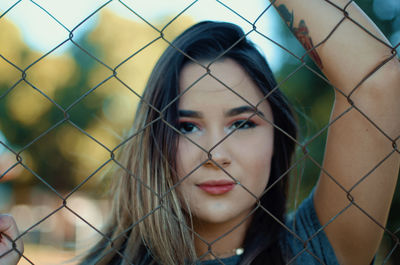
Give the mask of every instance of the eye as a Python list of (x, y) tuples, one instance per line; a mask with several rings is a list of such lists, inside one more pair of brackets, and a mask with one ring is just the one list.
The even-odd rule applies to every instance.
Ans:
[(199, 128), (193, 123), (189, 122), (180, 122), (178, 128), (181, 133), (186, 134), (192, 133), (196, 132)]
[(236, 129), (237, 128), (238, 130), (243, 129), (248, 129), (253, 128), (257, 126), (257, 124), (249, 120), (248, 121), (244, 120), (237, 120), (230, 126), (234, 129)]

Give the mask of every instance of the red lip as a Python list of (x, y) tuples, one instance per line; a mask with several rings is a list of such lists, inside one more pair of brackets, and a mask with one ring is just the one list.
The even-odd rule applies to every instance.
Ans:
[(234, 181), (230, 180), (210, 180), (212, 181), (208, 181), (198, 184), (197, 186), (204, 191), (210, 194), (217, 195), (223, 194), (228, 192), (232, 190), (235, 186), (236, 184)]

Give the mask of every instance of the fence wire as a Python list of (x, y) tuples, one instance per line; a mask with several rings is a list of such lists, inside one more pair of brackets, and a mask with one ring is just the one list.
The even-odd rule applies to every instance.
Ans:
[[(400, 46), (400, 43), (390, 46), (361, 25), (350, 16), (347, 10), (352, 1), (342, 8), (327, 0), (323, 0), (342, 13), (343, 17), (323, 40), (307, 50), (300, 56), (259, 30), (259, 20), (272, 8), (272, 4), (268, 4), (265, 9), (260, 11), (259, 15), (255, 20), (250, 20), (243, 14), (231, 7), (229, 1), (216, 0), (215, 4), (238, 17), (251, 28), (244, 37), (254, 33), (274, 44), (300, 64), (284, 78), (264, 98), (254, 105), (213, 74), (210, 67), (226, 54), (229, 50), (205, 65), (179, 50), (186, 57), (195, 64), (199, 65), (205, 69), (205, 73), (190, 86), (182, 92), (163, 109), (158, 109), (143, 98), (140, 91), (133, 87), (120, 76), (120, 69), (157, 42), (162, 42), (173, 47), (171, 40), (165, 34), (172, 24), (186, 14), (189, 10), (194, 9), (200, 0), (193, 1), (187, 5), (161, 28), (142, 16), (129, 1), (108, 1), (96, 9), (73, 28), (63, 24), (61, 19), (36, 1), (28, 1), (33, 4), (51, 19), (52, 23), (57, 24), (68, 33), (68, 37), (53, 48), (25, 67), (21, 66), (10, 58), (0, 52), (1, 64), (6, 64), (19, 74), (19, 79), (4, 90), (0, 96), (0, 102), (4, 103), (13, 91), (22, 84), (36, 92), (62, 114), (62, 118), (51, 125), (32, 140), (24, 145), (17, 148), (5, 141), (0, 139), (1, 146), (15, 157), (14, 162), (1, 173), (0, 180), (18, 167), (22, 167), (31, 174), (62, 202), (61, 206), (53, 210), (38, 222), (30, 224), (29, 228), (22, 230), (18, 238), (12, 239), (5, 234), (1, 234), (13, 243), (13, 249), (1, 255), (0, 259), (13, 251), (18, 252), (24, 261), (30, 264), (35, 264), (27, 254), (20, 253), (16, 246), (16, 241), (25, 237), (43, 223), (61, 211), (66, 210), (78, 218), (99, 235), (112, 245), (117, 239), (127, 237), (127, 233), (133, 228), (158, 211), (167, 211), (209, 247), (207, 252), (199, 258), (211, 257), (224, 264), (218, 254), (213, 252), (212, 247), (214, 243), (225, 237), (247, 220), (259, 208), (263, 209), (277, 222), (304, 245), (304, 249), (291, 259), (288, 264), (294, 264), (296, 260), (303, 252), (307, 252), (323, 265), (325, 263), (315, 254), (306, 247), (312, 239), (345, 212), (350, 207), (356, 207), (389, 236), (393, 242), (391, 248), (387, 250), (382, 260), (383, 264), (390, 262), (391, 256), (398, 250), (400, 227), (390, 230), (378, 221), (359, 205), (352, 195), (352, 191), (365, 181), (376, 169), (390, 157), (400, 152), (396, 142), (400, 137), (392, 138), (362, 111), (353, 101), (353, 96), (359, 89), (361, 85), (397, 55), (396, 49)], [(161, 204), (145, 215), (116, 237), (112, 238), (78, 213), (69, 203), (69, 199), (105, 168), (111, 165), (118, 167), (133, 177), (162, 202), (163, 200), (193, 173), (207, 163), (212, 163), (234, 181), (238, 180), (212, 157), (212, 151), (229, 138), (238, 128), (233, 130), (216, 143), (208, 150), (186, 135), (165, 119), (166, 110), (177, 101), (198, 82), (207, 77), (211, 77), (253, 108), (257, 110), (260, 104), (269, 98), (271, 94), (283, 86), (301, 71), (309, 71), (320, 80), (347, 98), (349, 107), (334, 119), (317, 131), (305, 141), (295, 139), (272, 121), (256, 112), (242, 122), (242, 126), (254, 116), (261, 118), (294, 142), (301, 152), (286, 172), (263, 192), (266, 193), (284, 178), (288, 178), (288, 174), (307, 161), (326, 175), (347, 195), (348, 205), (339, 212), (327, 223), (323, 224), (320, 230), (305, 241), (300, 238), (295, 231), (288, 227), (261, 205), (257, 196), (239, 182), (239, 186), (246, 191), (257, 201), (256, 206), (251, 213), (231, 230), (221, 235), (212, 242), (208, 242), (184, 222), (174, 215), (170, 209)], [(349, 189), (341, 185), (336, 178), (323, 168), (319, 161), (312, 156), (309, 149), (316, 139), (324, 135), (331, 126), (350, 111), (357, 111), (363, 116), (392, 143), (393, 148), (379, 163), (375, 165)], [(161, 121), (175, 132), (189, 141), (204, 152), (206, 159), (188, 174), (177, 182), (165, 194), (159, 194), (135, 175), (119, 161), (117, 154), (133, 139), (155, 123)], [(24, 158), (23, 154), (32, 146), (38, 144), (46, 144), (46, 139), (58, 128), (66, 125), (71, 126), (98, 145), (103, 151), (108, 153), (108, 159), (102, 163), (92, 172), (66, 194), (60, 192), (46, 180), (47, 176), (43, 176), (36, 172)], [(376, 68), (371, 71), (348, 93), (344, 93), (341, 89), (336, 87), (313, 66), (307, 58), (311, 54), (320, 46), (328, 41), (335, 33), (341, 24), (348, 21), (352, 22), (381, 44), (389, 48), (392, 52), (392, 56), (383, 60)], [(114, 80), (140, 100), (140, 104), (146, 104), (160, 116), (153, 120), (144, 127), (127, 137), (111, 148), (89, 132), (85, 127), (72, 120), (71, 111), (99, 89), (103, 85)], [(155, 37), (118, 63), (114, 66), (102, 59), (94, 52), (83, 45), (75, 35), (78, 30), (93, 17), (110, 5), (116, 2), (142, 21), (147, 26), (157, 33)], [(67, 105), (59, 103), (46, 93), (46, 88), (32, 82), (30, 71), (36, 67), (47, 58), (51, 57), (63, 46), (72, 45), (81, 52), (88, 56), (93, 63), (104, 69), (105, 73), (103, 78), (84, 93)], [(24, 1), (20, 0), (13, 4), (4, 12), (0, 16), (0, 24)], [(118, 248), (111, 248), (110, 251), (114, 251), (124, 259), (130, 259)], [(294, 185), (299, 194), (300, 179)], [(240, 38), (231, 48), (241, 41)], [(127, 261), (131, 264), (135, 264), (132, 260)]]

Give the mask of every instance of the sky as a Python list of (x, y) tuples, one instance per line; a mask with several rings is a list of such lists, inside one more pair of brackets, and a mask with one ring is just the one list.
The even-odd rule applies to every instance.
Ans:
[[(219, 2), (226, 3), (245, 19), (241, 17), (214, 0), (201, 0), (197, 1), (183, 0), (116, 0), (110, 1), (102, 0), (0, 0), (0, 13), (2, 14), (12, 6), (16, 5), (4, 16), (16, 24), (21, 31), (25, 42), (33, 49), (45, 53), (49, 51), (68, 38), (69, 32), (79, 25), (74, 31), (74, 38), (82, 35), (95, 25), (98, 18), (96, 14), (80, 25), (83, 20), (104, 4), (119, 15), (137, 21), (141, 21), (129, 8), (140, 14), (144, 18), (151, 22), (155, 22), (165, 16), (177, 15), (188, 6), (191, 6), (184, 12), (198, 21), (209, 19), (233, 22), (241, 26), (246, 32), (252, 29), (250, 22), (254, 22), (266, 8), (268, 4), (265, 0), (252, 0), (250, 5), (249, 1), (237, 0), (224, 0)], [(272, 69), (276, 70), (280, 68), (277, 52), (277, 47), (269, 41), (257, 34), (250, 34), (250, 38), (260, 47), (264, 54), (268, 54), (268, 59)], [(258, 29), (273, 39), (278, 39), (277, 32), (274, 28), (276, 23), (277, 13), (270, 7), (256, 23)], [(61, 53), (67, 48), (62, 47), (54, 52)], [(40, 8), (44, 9), (55, 18), (53, 18)]]
[[(24, 40), (32, 49), (46, 54), (69, 37), (69, 31), (73, 30), (74, 38), (78, 38), (95, 26), (99, 16), (96, 14), (89, 18), (90, 15), (103, 5), (120, 16), (136, 21), (144, 22), (129, 9), (133, 10), (149, 22), (156, 23), (164, 17), (177, 15), (186, 8), (185, 14), (193, 17), (196, 21), (207, 20), (219, 20), (232, 22), (238, 24), (247, 32), (253, 29), (251, 25), (269, 5), (269, 1), (261, 0), (253, 0), (249, 1), (239, 0), (155, 0), (0, 0), (0, 16), (13, 6), (3, 17), (15, 23), (21, 32)], [(282, 50), (270, 41), (259, 35), (253, 33), (248, 36), (253, 40), (266, 56), (271, 67), (274, 72), (278, 71), (282, 66)], [(256, 25), (258, 29), (271, 39), (281, 42), (281, 30), (277, 29), (279, 19), (277, 13), (273, 8), (269, 8), (257, 21)], [(400, 0), (373, 0), (372, 4), (376, 14), (382, 19), (393, 19), (400, 9)], [(393, 43), (398, 43), (400, 39), (400, 31), (396, 31), (389, 37)], [(52, 53), (59, 54), (64, 52), (70, 45), (63, 45)], [(237, 14), (225, 7), (221, 3), (228, 4)], [(381, 1), (385, 1), (385, 5), (380, 5)], [(396, 21), (400, 22), (400, 16)], [(80, 23), (87, 18), (86, 22)]]

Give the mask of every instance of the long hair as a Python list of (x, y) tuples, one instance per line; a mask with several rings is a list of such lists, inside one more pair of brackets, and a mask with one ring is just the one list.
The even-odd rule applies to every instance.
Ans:
[(274, 124), (274, 152), (271, 163), (270, 178), (265, 192), (257, 203), (255, 211), (244, 242), (245, 251), (240, 264), (284, 264), (284, 254), (279, 244), (279, 237), (281, 233), (281, 226), (277, 220), (284, 222), (286, 208), (287, 173), (295, 146), (296, 124), (286, 99), (279, 89), (272, 73), (265, 59), (252, 42), (247, 39), (242, 29), (232, 23), (205, 21), (192, 26), (175, 39), (159, 59), (152, 72), (137, 110), (131, 136), (123, 147), (121, 158), (115, 161), (120, 167), (119, 173), (114, 176), (112, 214), (104, 233), (105, 237), (89, 252), (82, 264), (166, 264), (170, 265), (195, 263), (196, 259), (190, 216), (184, 211), (174, 186), (178, 135), (172, 127), (178, 125), (179, 82), (181, 71), (184, 65), (191, 62), (212, 61), (224, 58), (231, 58), (240, 65), (256, 84), (272, 108)]

